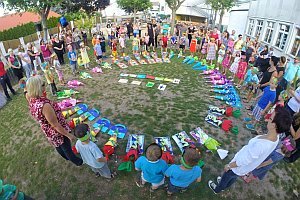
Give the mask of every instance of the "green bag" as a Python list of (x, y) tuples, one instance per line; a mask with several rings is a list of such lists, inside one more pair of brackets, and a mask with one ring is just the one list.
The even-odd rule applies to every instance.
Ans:
[(120, 171), (124, 171), (131, 172), (133, 168), (133, 165), (131, 161), (126, 161), (128, 162), (124, 162), (119, 165), (118, 170)]
[(237, 126), (233, 126), (235, 127), (232, 127), (230, 131), (232, 131), (230, 132), (236, 135), (238, 135), (239, 131), (238, 127)]
[(239, 110), (235, 110), (234, 112), (233, 110), (233, 115), (232, 113), (233, 117), (238, 118), (240, 118), (241, 114), (241, 111)]

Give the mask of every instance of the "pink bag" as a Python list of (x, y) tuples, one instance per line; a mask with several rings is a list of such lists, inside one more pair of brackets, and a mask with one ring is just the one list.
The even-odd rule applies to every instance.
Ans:
[(69, 88), (78, 88), (76, 87), (81, 86), (85, 85), (81, 82), (77, 80), (71, 80), (73, 81), (68, 81), (68, 83), (67, 83)]

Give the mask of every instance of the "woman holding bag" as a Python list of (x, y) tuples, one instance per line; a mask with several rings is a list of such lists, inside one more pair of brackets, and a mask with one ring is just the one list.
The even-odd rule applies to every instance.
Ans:
[(14, 56), (13, 50), (11, 48), (9, 49), (8, 50), (9, 55), (8, 60), (9, 65), (12, 69), (14, 74), (18, 79), (18, 81), (24, 77), (23, 75), (23, 71), (20, 60), (18, 58), (15, 54)]

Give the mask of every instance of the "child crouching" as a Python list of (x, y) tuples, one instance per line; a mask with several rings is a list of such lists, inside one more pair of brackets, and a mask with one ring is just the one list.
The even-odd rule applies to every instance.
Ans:
[(101, 176), (109, 180), (111, 180), (113, 177), (109, 168), (107, 164), (107, 161), (103, 154), (96, 144), (94, 142), (90, 141), (90, 137), (89, 128), (87, 124), (80, 124), (75, 127), (75, 135), (78, 140), (77, 141), (75, 147), (76, 149), (80, 154), (82, 158), (83, 162), (90, 166), (93, 171), (96, 175), (97, 176)]
[(153, 191), (157, 189), (164, 184), (164, 173), (167, 169), (168, 167), (167, 163), (163, 160), (161, 159), (162, 153), (161, 147), (158, 144), (154, 143), (148, 146), (146, 150), (146, 157), (144, 156), (139, 157), (135, 163), (135, 169), (138, 171), (142, 171), (140, 181), (136, 183), (138, 187), (144, 187), (145, 183), (148, 182), (152, 184), (150, 191)]
[(182, 192), (186, 191), (190, 184), (194, 182), (194, 181), (199, 182), (201, 181), (201, 175), (202, 171), (200, 167), (198, 165), (197, 167), (199, 160), (200, 162), (200, 154), (198, 150), (193, 148), (187, 148), (184, 152), (181, 158), (181, 165), (176, 165), (174, 164), (169, 167), (165, 172), (165, 176), (170, 178), (167, 191), (168, 196), (171, 196), (173, 193)]

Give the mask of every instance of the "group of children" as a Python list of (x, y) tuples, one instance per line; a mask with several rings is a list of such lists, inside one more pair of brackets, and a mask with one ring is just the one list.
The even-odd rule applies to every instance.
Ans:
[[(170, 167), (165, 161), (161, 159), (163, 154), (162, 149), (158, 144), (152, 143), (145, 149), (145, 156), (140, 156), (135, 162), (135, 169), (141, 172), (141, 175), (139, 179), (136, 183), (138, 187), (144, 187), (146, 183), (151, 183), (150, 191), (154, 191), (160, 188), (167, 188), (167, 194), (171, 195), (174, 193), (186, 191), (190, 184), (194, 182), (201, 182), (201, 175), (202, 171), (198, 164), (200, 160), (200, 152), (195, 148), (186, 148), (181, 157), (180, 163), (179, 165), (173, 164)], [(75, 127), (75, 135), (78, 139), (75, 146), (76, 149), (80, 154), (84, 162), (91, 167), (92, 171), (98, 176), (101, 176), (105, 178), (109, 181), (113, 179), (116, 174), (111, 172), (107, 164), (107, 160), (96, 144), (90, 140), (90, 135), (89, 126), (86, 124), (80, 124)], [(165, 185), (165, 178), (169, 177), (169, 183)]]

